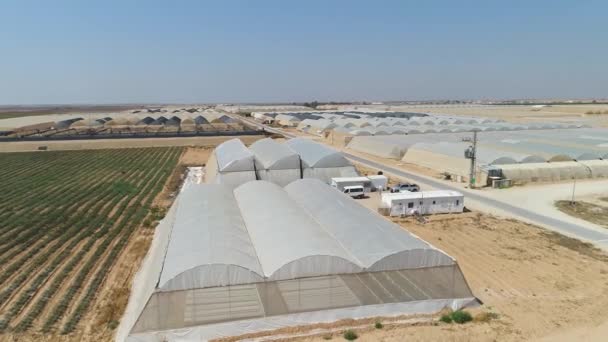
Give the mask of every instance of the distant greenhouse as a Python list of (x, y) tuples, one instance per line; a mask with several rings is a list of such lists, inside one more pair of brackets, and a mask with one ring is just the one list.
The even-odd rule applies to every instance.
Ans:
[(85, 120), (81, 117), (79, 117), (77, 118), (69, 119), (56, 122), (55, 127), (55, 129), (65, 129), (70, 128), (71, 125), (78, 121)]
[(165, 122), (165, 125), (170, 126), (178, 126), (180, 125), (182, 120), (178, 117), (177, 116), (173, 116)]
[(148, 116), (138, 121), (137, 125), (150, 125), (156, 120), (151, 117)]
[(166, 118), (167, 117), (161, 116), (155, 120), (148, 125), (165, 125), (165, 123), (169, 120)]
[[(591, 178), (604, 177), (608, 153), (608, 129), (577, 129), (494, 131), (482, 132), (478, 135), (477, 164), (481, 169), (477, 173), (477, 181), (484, 184), (487, 170), (504, 170), (503, 176), (515, 182), (524, 183), (542, 181), (557, 181), (572, 178)], [(381, 157), (399, 160), (409, 164), (419, 165), (443, 174), (465, 179), (469, 176), (470, 161), (464, 157), (464, 150), (470, 146), (470, 141), (471, 134), (467, 132), (458, 132), (415, 135), (411, 130), (407, 135), (379, 135), (371, 137), (354, 136), (346, 146), (351, 150)], [(423, 125), (416, 128), (427, 131)]]
[(209, 124), (209, 121), (205, 118), (203, 116), (199, 115), (194, 119), (194, 123), (197, 125)]

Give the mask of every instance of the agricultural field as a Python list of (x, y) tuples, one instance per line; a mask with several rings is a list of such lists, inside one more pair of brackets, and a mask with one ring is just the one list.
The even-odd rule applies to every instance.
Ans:
[[(157, 205), (159, 196), (175, 178), (176, 166), (183, 152), (181, 147), (163, 148), (137, 148), (108, 150), (12, 153), (0, 154), (0, 175), (3, 180), (0, 196), (0, 340), (13, 339), (17, 336), (55, 336), (59, 339), (73, 338), (85, 330), (110, 331), (116, 327), (123, 307), (119, 307), (104, 321), (91, 312), (110, 305), (100, 305), (100, 293), (108, 293), (108, 275), (116, 273), (116, 269), (128, 246), (133, 249), (133, 239), (143, 230), (153, 231), (154, 222), (162, 217), (164, 209)], [(129, 279), (130, 274), (117, 274), (115, 278)], [(144, 245), (140, 254), (146, 254)], [(123, 283), (123, 287), (128, 289), (129, 284)], [(104, 326), (90, 326), (98, 323)], [(26, 340), (38, 340), (34, 337)]]

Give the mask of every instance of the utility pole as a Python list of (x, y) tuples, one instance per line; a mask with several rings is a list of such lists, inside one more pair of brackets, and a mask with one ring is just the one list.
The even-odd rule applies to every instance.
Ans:
[(469, 187), (472, 189), (475, 185), (475, 176), (476, 160), (477, 130), (473, 130), (473, 138), (472, 145), (466, 150), (465, 151), (465, 158), (470, 159)]
[(573, 177), (574, 183), (573, 181), (572, 196), (571, 201), (571, 205), (575, 205), (576, 204), (575, 199), (576, 180), (576, 177)]

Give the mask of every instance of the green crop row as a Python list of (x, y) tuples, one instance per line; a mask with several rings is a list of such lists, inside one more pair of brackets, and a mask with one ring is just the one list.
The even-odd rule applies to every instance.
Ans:
[(53, 330), (57, 322), (64, 321), (61, 332), (66, 333), (73, 331), (94, 301), (105, 278), (135, 231), (149, 214), (151, 204), (173, 171), (181, 152), (181, 148), (151, 148), (76, 152), (43, 152), (0, 155), (0, 162), (3, 166), (0, 174), (10, 174), (11, 179), (0, 195), (0, 220), (0, 297), (0, 331), (12, 330), (20, 332), (30, 329), (35, 321), (44, 317), (43, 332)]

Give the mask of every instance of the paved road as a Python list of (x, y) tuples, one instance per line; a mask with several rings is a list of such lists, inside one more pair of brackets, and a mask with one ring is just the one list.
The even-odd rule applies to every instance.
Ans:
[[(458, 188), (409, 172), (398, 169), (364, 158), (344, 152), (341, 152), (348, 158), (355, 161), (373, 168), (379, 169), (395, 175), (399, 177), (407, 178), (421, 184), (425, 184), (434, 188), (453, 190), (466, 193), (467, 197), (471, 199), (513, 215), (545, 227), (577, 238), (595, 243), (597, 246), (608, 250), (608, 232), (605, 233), (582, 226), (566, 222), (543, 215), (538, 214), (532, 211), (477, 194), (473, 191)], [(293, 138), (295, 135), (287, 133), (279, 129), (272, 128), (254, 121), (245, 119), (248, 122), (267, 131), (285, 136), (287, 138)]]
[[(599, 246), (604, 248), (608, 248), (608, 232), (605, 233), (590, 229), (586, 227), (566, 222), (546, 216), (518, 207), (477, 194), (473, 191), (464, 191), (468, 198), (481, 202), (487, 205), (547, 227), (552, 228), (578, 238), (593, 242)], [(463, 189), (453, 187), (437, 181), (395, 168), (344, 152), (343, 153), (347, 158), (374, 168), (382, 170), (400, 177), (408, 178), (418, 183), (426, 184), (432, 187), (463, 192)]]
[(283, 131), (279, 129), (273, 128), (255, 121), (255, 120), (247, 118), (241, 117), (239, 119), (247, 123), (257, 127), (266, 131), (267, 132), (273, 133), (277, 134), (282, 135), (287, 138), (293, 138), (297, 136)]

